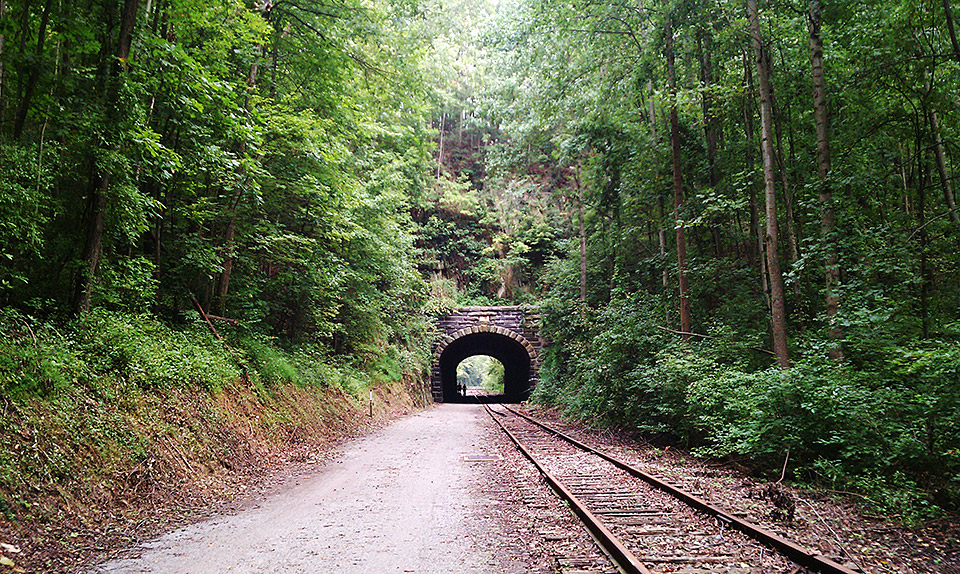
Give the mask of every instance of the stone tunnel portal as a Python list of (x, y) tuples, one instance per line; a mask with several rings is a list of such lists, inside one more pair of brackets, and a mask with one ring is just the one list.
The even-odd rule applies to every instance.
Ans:
[(540, 315), (536, 307), (516, 306), (472, 306), (459, 308), (437, 318), (440, 335), (434, 348), (434, 358), (431, 370), (431, 394), (434, 400), (440, 402), (455, 402), (464, 400), (457, 392), (456, 367), (466, 358), (477, 355), (488, 355), (498, 360), (504, 367), (504, 395), (489, 400), (518, 401), (526, 400), (538, 380), (539, 356), (545, 343), (539, 332)]
[(527, 348), (517, 339), (495, 332), (477, 332), (463, 335), (448, 344), (439, 355), (439, 365), (443, 402), (462, 402), (469, 400), (458, 395), (456, 369), (460, 362), (474, 355), (488, 355), (498, 360), (504, 367), (504, 395), (500, 398), (505, 402), (519, 402), (526, 399), (529, 395), (532, 383), (532, 358)]

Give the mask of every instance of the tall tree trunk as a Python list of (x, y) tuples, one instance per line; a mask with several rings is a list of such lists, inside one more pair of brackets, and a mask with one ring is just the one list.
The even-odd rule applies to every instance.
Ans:
[[(217, 310), (222, 314), (226, 314), (226, 300), (228, 295), (234, 262), (235, 243), (237, 220), (237, 213), (242, 198), (244, 185), (239, 185), (235, 191), (228, 208), (229, 215), (221, 253), (223, 260), (223, 268), (217, 288), (215, 301)], [(251, 99), (259, 77), (259, 64), (256, 60), (250, 67), (247, 80), (247, 94), (244, 100), (244, 110), (249, 112), (251, 107)], [(238, 156), (242, 157), (246, 154), (247, 144), (246, 140), (241, 140), (237, 146)], [(263, 45), (259, 52), (263, 55)]]
[[(224, 235), (224, 246), (222, 251), (223, 267), (218, 285), (216, 300), (216, 307), (219, 313), (226, 314), (226, 299), (229, 292), (229, 287), (232, 276), (236, 230), (236, 207), (232, 207), (231, 212)], [(232, 205), (238, 206), (238, 203)], [(239, 196), (235, 199), (239, 200)]]
[(753, 121), (754, 113), (753, 107), (754, 89), (753, 77), (750, 66), (748, 54), (743, 53), (744, 77), (744, 94), (743, 101), (744, 133), (746, 142), (745, 153), (745, 170), (748, 174), (748, 199), (750, 220), (748, 246), (752, 262), (759, 271), (761, 282), (761, 291), (767, 310), (771, 308), (770, 301), (764, 247), (763, 233), (760, 227), (758, 203), (756, 195), (752, 173), (754, 162), (755, 145), (754, 141), (755, 133)]
[[(4, 63), (3, 59), (5, 40), (2, 28), (0, 28), (0, 126), (3, 126), (4, 109), (3, 102), (4, 102), (3, 93), (4, 71)], [(6, 13), (6, 0), (0, 0), (0, 23), (4, 20)], [(2, 131), (0, 131), (0, 137), (2, 137)]]
[(623, 267), (622, 255), (624, 250), (621, 248), (625, 240), (624, 236), (621, 213), (622, 211), (622, 195), (616, 190), (616, 200), (614, 206), (613, 223), (615, 226), (616, 234), (611, 236), (612, 242), (611, 248), (612, 252), (613, 268), (613, 272), (610, 277), (610, 288), (612, 292), (618, 281), (618, 277), (622, 273)]
[(680, 311), (680, 326), (681, 336), (684, 342), (688, 341), (692, 326), (690, 308), (688, 280), (686, 274), (686, 241), (684, 225), (679, 221), (684, 199), (681, 165), (679, 123), (677, 105), (677, 95), (675, 61), (673, 42), (672, 17), (667, 18), (664, 49), (666, 58), (669, 91), (671, 99), (670, 106), (670, 134), (672, 157), (672, 173), (674, 197), (674, 218), (676, 226), (676, 233)]
[(580, 298), (581, 302), (585, 303), (587, 299), (587, 269), (586, 246), (586, 236), (584, 214), (584, 191), (579, 178), (579, 169), (577, 169), (574, 175), (576, 188), (578, 193), (578, 214), (579, 236), (579, 253), (580, 275)]
[[(790, 164), (784, 154), (782, 143), (782, 118), (774, 95), (773, 99), (774, 107), (774, 119), (777, 163), (782, 185), (785, 222), (787, 241), (788, 260), (794, 265), (799, 259), (799, 249), (793, 207), (793, 199), (789, 176), (789, 168)], [(799, 282), (796, 289), (799, 297)]]
[[(23, 0), (19, 20), (19, 34), (17, 52), (19, 61), (25, 61), (26, 57), (26, 50), (28, 38), (29, 22), (32, 0)], [(15, 98), (23, 93), (25, 74), (21, 72), (16, 74), (16, 87), (13, 93)], [(17, 112), (16, 106), (12, 109), (15, 119)], [(18, 38), (15, 33), (14, 38)]]
[(442, 161), (444, 145), (444, 135), (445, 117), (445, 113), (442, 113), (441, 118), (441, 122), (439, 130), (439, 137), (440, 135), (439, 143), (439, 147), (437, 163), (436, 179), (439, 180), (441, 176)]
[(923, 158), (924, 154), (918, 154), (918, 171), (920, 172), (918, 188), (918, 195), (917, 216), (920, 246), (920, 314), (922, 334), (924, 339), (929, 338), (930, 329), (929, 324), (929, 295), (931, 279), (927, 252), (929, 240), (927, 229), (926, 206), (927, 171), (925, 167)]
[(747, 0), (747, 12), (750, 25), (755, 58), (758, 74), (758, 83), (760, 98), (761, 138), (766, 208), (766, 255), (771, 297), (771, 317), (774, 351), (779, 365), (783, 368), (789, 367), (789, 358), (786, 333), (786, 315), (783, 283), (778, 251), (779, 233), (777, 219), (777, 203), (776, 192), (774, 139), (772, 113), (772, 89), (770, 78), (769, 62), (765, 52), (758, 14), (757, 0)]
[[(667, 267), (667, 220), (665, 210), (665, 201), (663, 193), (659, 193), (657, 202), (658, 206), (659, 226), (658, 235), (659, 250), (663, 267), (661, 283), (665, 293), (669, 286), (669, 271)], [(669, 312), (667, 316), (669, 319)]]
[[(108, 204), (107, 197), (111, 179), (110, 174), (106, 173), (97, 178), (91, 188), (88, 204), (89, 218), (85, 243), (82, 258), (84, 265), (78, 280), (73, 300), (73, 309), (75, 313), (83, 313), (89, 311), (92, 288), (102, 252), (102, 241), (105, 217)], [(125, 0), (121, 20), (118, 42), (111, 71), (106, 105), (109, 113), (113, 112), (118, 103), (121, 82), (126, 69), (126, 62), (130, 52), (139, 4), (139, 0)]]
[[(661, 192), (658, 196), (658, 215), (659, 219), (658, 232), (658, 241), (661, 259), (664, 266), (662, 274), (662, 285), (665, 291), (669, 284), (669, 272), (666, 267), (667, 250), (666, 231), (666, 223), (664, 198)], [(655, 151), (659, 143), (659, 137), (657, 129), (657, 124), (656, 111), (654, 99), (654, 93), (652, 80), (648, 80), (647, 89), (649, 93), (648, 119)]]
[(900, 171), (902, 187), (902, 210), (908, 217), (911, 213), (911, 207), (909, 189), (909, 178), (907, 171), (907, 167), (909, 160), (909, 154), (902, 141), (899, 144), (899, 153)]
[[(284, 36), (282, 32), (278, 30), (274, 34), (274, 38), (271, 49), (270, 68), (271, 77), (270, 81), (269, 92), (271, 100), (276, 100), (279, 63), (280, 52), (279, 51), (280, 41)], [(275, 24), (275, 28), (279, 28), (280, 24)]]
[(953, 50), (953, 58), (960, 64), (960, 43), (958, 41), (953, 18), (951, 5), (949, 0), (942, 0), (945, 13), (945, 18), (948, 28), (948, 32)]
[(960, 213), (958, 213), (953, 190), (951, 185), (946, 162), (946, 156), (940, 128), (939, 119), (937, 114), (933, 107), (929, 105), (927, 115), (933, 141), (933, 150), (941, 187), (946, 205), (949, 211), (949, 217), (954, 224), (960, 225)]
[(718, 128), (713, 109), (713, 96), (710, 90), (713, 84), (712, 58), (711, 53), (713, 49), (712, 39), (709, 30), (702, 30), (700, 37), (700, 78), (702, 91), (701, 106), (704, 119), (704, 133), (707, 155), (710, 185), (715, 188), (719, 184), (720, 175), (717, 163), (717, 154), (719, 141)]
[[(31, 67), (26, 84), (20, 99), (20, 104), (15, 119), (13, 134), (14, 139), (18, 139), (21, 135), (24, 129), (27, 117), (41, 69), (39, 62), (43, 55), (43, 48), (46, 37), (46, 30), (49, 20), (50, 10), (54, 0), (47, 0), (42, 12), (38, 33), (35, 64)], [(26, 29), (21, 32), (26, 36)]]
[[(701, 107), (703, 116), (704, 138), (707, 154), (710, 188), (716, 189), (720, 181), (719, 169), (717, 165), (718, 135), (718, 128), (713, 109), (713, 97), (710, 91), (713, 83), (712, 56), (713, 45), (709, 27), (701, 27), (698, 31), (698, 48), (701, 91)], [(723, 254), (720, 227), (716, 221), (711, 221), (710, 226), (711, 236), (713, 241), (715, 255), (721, 258)]]
[[(657, 203), (659, 223), (658, 228), (658, 240), (660, 257), (663, 268), (661, 281), (664, 295), (668, 292), (669, 284), (669, 271), (667, 265), (667, 221), (665, 211), (665, 200), (663, 194), (658, 192)], [(652, 80), (648, 80), (647, 89), (649, 94), (648, 119), (657, 162), (659, 164), (659, 153), (657, 153), (659, 142), (653, 84)], [(669, 327), (671, 317), (669, 305), (665, 305), (665, 323)]]
[(829, 118), (826, 96), (825, 76), (823, 66), (823, 46), (820, 34), (822, 23), (822, 8), (819, 0), (811, 0), (808, 9), (808, 25), (810, 49), (811, 72), (813, 83), (813, 99), (816, 128), (819, 199), (821, 212), (821, 232), (825, 255), (825, 308), (828, 325), (828, 336), (834, 343), (829, 352), (832, 359), (836, 361), (843, 361), (843, 351), (840, 340), (842, 334), (837, 318), (839, 310), (839, 297), (837, 292), (840, 276), (839, 258), (834, 234), (835, 230), (835, 223), (831, 177)]

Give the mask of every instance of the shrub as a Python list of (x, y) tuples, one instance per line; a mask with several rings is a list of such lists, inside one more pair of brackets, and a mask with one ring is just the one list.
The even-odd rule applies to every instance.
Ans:
[(13, 311), (4, 310), (0, 322), (0, 332), (3, 336), (0, 340), (0, 391), (5, 396), (16, 398), (31, 396), (42, 396), (70, 386), (79, 377), (84, 365), (72, 349), (72, 341), (47, 328), (34, 333), (29, 325), (32, 321), (29, 317), (21, 316)]
[(240, 345), (246, 352), (246, 356), (258, 375), (261, 382), (266, 385), (275, 385), (287, 383), (301, 384), (301, 378), (297, 368), (278, 348), (270, 344), (265, 340), (250, 336), (240, 339)]
[(78, 348), (86, 359), (94, 376), (110, 376), (127, 381), (143, 389), (183, 386), (200, 386), (216, 391), (224, 382), (240, 378), (240, 372), (219, 343), (212, 338), (202, 325), (194, 324), (181, 331), (174, 331), (148, 315), (119, 314), (96, 310), (80, 317), (75, 326), (76, 337), (80, 342)]
[(818, 359), (798, 358), (789, 370), (761, 365), (743, 343), (722, 332), (710, 341), (679, 346), (664, 339), (656, 328), (657, 307), (648, 295), (634, 295), (615, 299), (599, 312), (553, 301), (546, 306), (545, 334), (557, 343), (546, 352), (533, 400), (562, 407), (570, 414), (683, 442), (700, 454), (751, 461), (758, 472), (778, 478), (789, 451), (788, 474), (796, 479), (867, 493), (877, 503), (910, 519), (960, 507), (960, 350), (956, 344), (929, 342), (908, 347), (875, 348), (869, 362), (836, 364)]

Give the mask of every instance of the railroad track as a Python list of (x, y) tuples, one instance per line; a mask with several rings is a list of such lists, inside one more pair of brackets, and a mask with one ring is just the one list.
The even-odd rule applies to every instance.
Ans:
[[(646, 472), (594, 448), (505, 405), (483, 407), (525, 456), (534, 464), (557, 494), (564, 499), (619, 570), (628, 574), (667, 572), (689, 574), (714, 573), (739, 574), (819, 572), (825, 574), (858, 574), (853, 570), (742, 519)], [(578, 572), (603, 571), (603, 566), (583, 564)]]

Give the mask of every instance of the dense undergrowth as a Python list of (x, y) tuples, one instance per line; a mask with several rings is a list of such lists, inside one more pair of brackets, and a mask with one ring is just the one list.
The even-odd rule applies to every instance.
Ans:
[(213, 500), (234, 495), (250, 477), (261, 474), (274, 462), (297, 457), (370, 421), (368, 393), (373, 391), (375, 416), (423, 405), (427, 398), (422, 376), (426, 346), (390, 347), (375, 355), (333, 356), (321, 346), (281, 347), (276, 341), (232, 326), (221, 331), (225, 341), (217, 341), (200, 319), (175, 329), (151, 316), (95, 310), (69, 323), (45, 323), (8, 309), (0, 317), (0, 441), (0, 532), (5, 542), (21, 545), (26, 551), (17, 563), (45, 572), (80, 563), (93, 549), (136, 534), (145, 522), (156, 529), (179, 514), (169, 508), (202, 507)]
[(323, 345), (301, 344), (286, 350), (275, 339), (237, 327), (221, 327), (218, 331), (225, 340), (216, 340), (200, 317), (177, 330), (149, 315), (96, 310), (65, 324), (43, 323), (32, 325), (34, 319), (7, 308), (0, 315), (0, 326), (7, 336), (0, 342), (0, 388), (2, 395), (14, 401), (45, 397), (70, 389), (84, 389), (96, 395), (109, 394), (109, 388), (116, 384), (143, 391), (174, 388), (199, 388), (215, 393), (226, 383), (240, 379), (247, 381), (261, 393), (268, 393), (273, 385), (287, 383), (303, 386), (329, 387), (336, 386), (353, 395), (380, 383), (398, 380), (404, 374), (415, 374), (421, 370), (429, 357), (425, 338), (408, 348), (388, 345), (366, 355), (334, 355)]
[(634, 430), (666, 442), (683, 444), (697, 454), (735, 460), (776, 481), (786, 461), (788, 479), (841, 491), (859, 493), (875, 506), (911, 522), (960, 508), (960, 350), (954, 340), (928, 341), (907, 346), (848, 346), (848, 360), (840, 365), (825, 360), (815, 349), (784, 371), (774, 366), (750, 343), (718, 328), (713, 339), (680, 344), (678, 337), (656, 328), (664, 313), (651, 295), (636, 294), (615, 299), (598, 311), (553, 301), (548, 304), (546, 335), (565, 343), (548, 348), (534, 400), (564, 409), (568, 414)]

